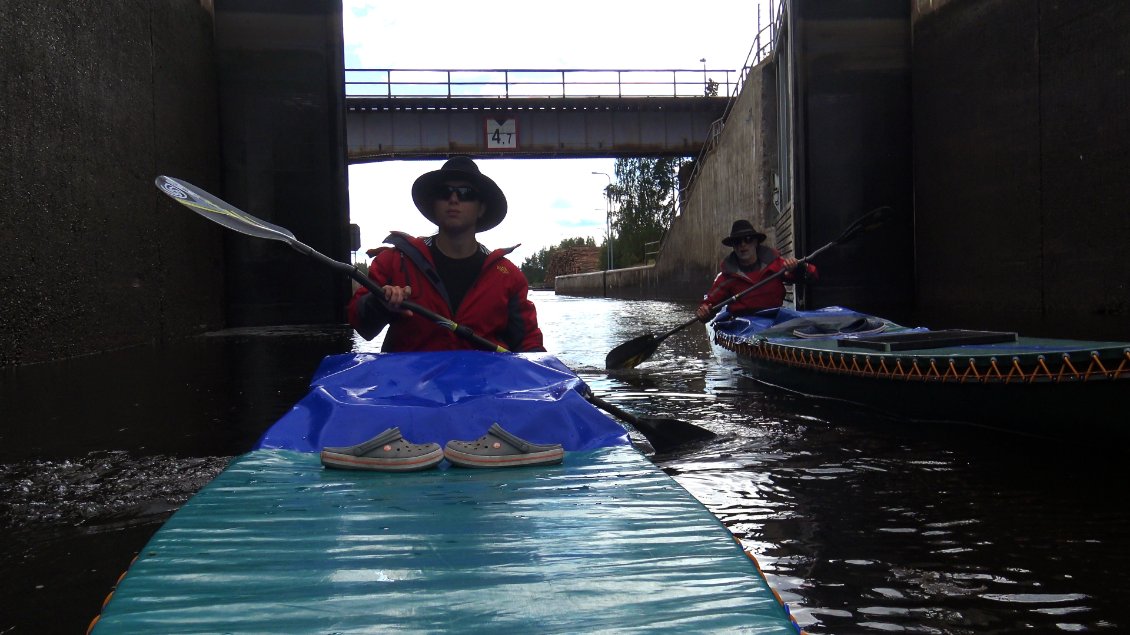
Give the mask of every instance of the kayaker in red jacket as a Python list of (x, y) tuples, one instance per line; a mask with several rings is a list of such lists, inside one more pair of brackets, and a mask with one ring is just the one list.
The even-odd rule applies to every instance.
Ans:
[(705, 321), (711, 317), (711, 307), (784, 270), (782, 275), (743, 296), (729, 305), (730, 313), (743, 314), (781, 306), (786, 295), (785, 284), (817, 280), (818, 274), (815, 266), (806, 263), (802, 267), (797, 259), (790, 257), (782, 257), (777, 250), (763, 244), (767, 235), (755, 229), (747, 220), (741, 219), (734, 222), (729, 236), (722, 240), (722, 244), (733, 248), (733, 252), (720, 263), (720, 271), (696, 312), (699, 319)]
[(447, 161), (440, 169), (420, 175), (412, 186), (412, 199), (421, 213), (438, 226), (438, 234), (420, 239), (395, 231), (384, 241), (391, 246), (369, 251), (374, 256), (368, 275), (384, 289), (384, 303), (363, 287), (357, 289), (348, 306), (348, 321), (364, 339), (372, 339), (388, 326), (382, 350), (388, 352), (453, 350), (476, 348), (472, 344), (426, 318), (401, 310), (401, 303), (408, 300), (469, 328), (473, 332), (514, 352), (545, 351), (534, 305), (528, 299), (528, 283), (522, 271), (505, 257), (515, 248), (489, 250), (478, 242), (476, 234), (499, 225), (507, 213), (507, 200), (497, 184), (482, 173), (469, 157), (457, 156)]

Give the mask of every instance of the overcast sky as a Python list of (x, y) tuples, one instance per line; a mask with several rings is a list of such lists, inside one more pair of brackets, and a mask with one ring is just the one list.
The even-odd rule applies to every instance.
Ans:
[[(659, 0), (576, 0), (566, 3), (491, 3), (439, 0), (394, 3), (358, 0), (344, 0), (345, 68), (524, 69), (701, 69), (703, 57), (709, 69), (739, 70), (746, 62), (757, 31), (759, 0), (710, 0), (694, 3)], [(606, 223), (603, 189), (609, 181), (593, 171), (614, 175), (613, 159), (477, 159), (482, 171), (496, 181), (508, 197), (509, 213), (497, 228), (479, 234), (479, 241), (492, 248), (522, 244), (510, 257), (517, 264), (543, 248), (558, 244), (563, 238), (591, 236), (600, 244)], [(375, 246), (393, 229), (416, 235), (432, 235), (436, 227), (422, 217), (411, 201), (410, 186), (417, 176), (441, 166), (443, 161), (391, 161), (351, 166), (349, 171), (351, 220), (362, 228), (362, 250)], [(767, 2), (762, 0), (761, 23), (768, 22)]]

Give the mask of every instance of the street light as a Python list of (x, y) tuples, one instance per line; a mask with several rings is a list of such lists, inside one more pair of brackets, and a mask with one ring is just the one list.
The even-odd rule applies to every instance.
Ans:
[(704, 90), (708, 83), (706, 63), (706, 58), (701, 58), (700, 61), (703, 65), (703, 72)]
[(610, 220), (611, 204), (611, 177), (606, 173), (593, 170), (592, 174), (597, 175), (605, 175), (608, 181), (608, 186), (605, 191), (606, 205), (606, 225), (608, 249), (608, 256), (607, 269), (613, 269), (613, 245), (611, 224)]

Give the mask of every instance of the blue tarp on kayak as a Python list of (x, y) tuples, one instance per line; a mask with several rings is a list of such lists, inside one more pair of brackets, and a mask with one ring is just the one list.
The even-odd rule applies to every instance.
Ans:
[(763, 310), (755, 313), (738, 316), (730, 314), (726, 308), (712, 321), (711, 326), (716, 331), (738, 340), (749, 340), (755, 337), (794, 339), (798, 330), (812, 338), (824, 333), (829, 337), (855, 331), (871, 330), (881, 325), (886, 330), (907, 330), (887, 320), (841, 307), (832, 306), (821, 309), (802, 311), (785, 307)]
[(582, 380), (553, 356), (546, 354), (503, 354), (474, 351), (383, 354), (349, 354), (326, 357), (311, 380), (311, 391), (262, 436), (255, 448), (318, 452), (325, 446), (350, 446), (370, 439), (389, 427), (399, 427), (404, 437), (415, 443), (435, 442), (443, 446), (450, 440), (471, 440), (481, 437), (495, 421), (512, 433), (534, 443), (561, 443), (567, 452), (629, 444), (626, 432), (621, 425), (586, 402), (580, 391), (588, 391)]

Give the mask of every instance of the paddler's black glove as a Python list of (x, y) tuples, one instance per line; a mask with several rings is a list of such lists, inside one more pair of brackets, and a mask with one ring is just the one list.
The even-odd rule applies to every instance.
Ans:
[(356, 331), (366, 340), (371, 340), (379, 334), (391, 321), (395, 313), (388, 308), (382, 298), (370, 292), (362, 296), (358, 301), (358, 311), (359, 325)]

